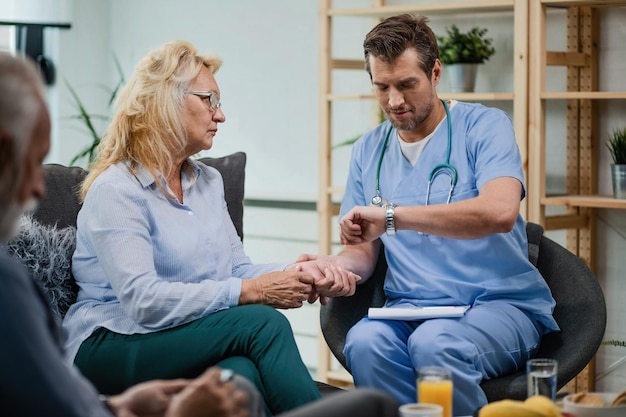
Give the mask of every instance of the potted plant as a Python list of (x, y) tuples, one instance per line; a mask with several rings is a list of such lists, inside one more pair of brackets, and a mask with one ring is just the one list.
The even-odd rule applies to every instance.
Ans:
[(443, 36), (437, 36), (440, 58), (449, 81), (451, 92), (473, 92), (478, 65), (487, 61), (495, 52), (491, 38), (486, 38), (487, 28), (474, 27), (467, 32), (462, 33), (454, 23), (450, 28), (446, 28), (447, 35)]
[[(95, 159), (97, 148), (101, 139), (101, 135), (97, 130), (95, 126), (97, 120), (105, 122), (109, 120), (109, 116), (89, 113), (79, 96), (67, 79), (65, 83), (73, 99), (78, 114), (68, 117), (79, 121), (87, 132), (91, 142), (82, 150), (73, 157), (69, 164), (70, 166), (87, 157), (87, 166)], [(110, 108), (114, 102), (118, 92), (125, 82), (124, 75), (120, 63), (115, 55), (114, 60), (119, 77), (119, 80), (113, 89), (104, 86), (100, 86), (110, 94), (108, 101), (108, 107)]]
[(611, 166), (613, 193), (614, 198), (622, 199), (626, 199), (626, 128), (614, 130), (610, 136), (606, 144), (610, 152), (613, 162)]

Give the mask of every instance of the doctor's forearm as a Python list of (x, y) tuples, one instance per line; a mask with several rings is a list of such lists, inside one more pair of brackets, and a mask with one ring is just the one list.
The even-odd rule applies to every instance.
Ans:
[(511, 216), (512, 209), (502, 209), (498, 208), (486, 210), (478, 202), (467, 200), (462, 202), (445, 205), (405, 207), (400, 206), (395, 209), (395, 222), (397, 230), (412, 230), (427, 234), (456, 239), (478, 239), (496, 233), (507, 233), (512, 230), (517, 214)]
[(519, 214), (522, 191), (521, 183), (517, 179), (509, 177), (501, 177), (490, 181), (484, 185), (476, 197), (448, 204), (407, 207), (400, 206), (395, 209), (395, 217), (396, 229), (405, 229), (455, 239), (475, 239), (498, 233), (507, 233), (512, 230)]

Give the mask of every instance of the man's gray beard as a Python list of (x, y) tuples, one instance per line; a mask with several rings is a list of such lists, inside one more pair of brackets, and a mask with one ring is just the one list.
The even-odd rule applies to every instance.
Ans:
[(20, 225), (19, 218), (25, 214), (32, 214), (37, 209), (38, 201), (34, 199), (30, 199), (25, 204), (21, 205), (14, 203), (10, 203), (0, 214), (0, 243), (6, 243), (19, 234)]

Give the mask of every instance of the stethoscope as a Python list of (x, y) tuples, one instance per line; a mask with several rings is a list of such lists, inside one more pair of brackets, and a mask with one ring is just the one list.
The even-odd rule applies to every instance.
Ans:
[[(450, 202), (453, 191), (456, 184), (458, 176), (457, 171), (454, 166), (450, 164), (451, 146), (452, 134), (450, 114), (448, 106), (444, 100), (439, 100), (443, 103), (446, 114), (447, 122), (447, 149), (445, 162), (434, 167), (429, 174), (426, 195), (425, 205), (429, 205), (429, 197), (432, 183), (435, 177), (441, 173), (447, 173), (450, 177), (450, 187), (446, 204)], [(376, 189), (374, 197), (372, 197), (370, 205), (383, 207), (382, 206), (387, 204), (387, 201), (381, 196), (379, 182), (382, 163), (386, 149), (387, 144), (393, 128), (391, 125), (386, 135), (378, 162), (376, 174)]]

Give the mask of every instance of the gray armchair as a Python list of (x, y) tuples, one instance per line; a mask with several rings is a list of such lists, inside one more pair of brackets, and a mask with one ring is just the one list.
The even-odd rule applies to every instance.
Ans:
[[(535, 264), (550, 287), (556, 302), (554, 316), (562, 331), (544, 336), (537, 357), (556, 359), (559, 363), (557, 381), (559, 389), (581, 372), (595, 354), (602, 340), (606, 324), (606, 306), (602, 290), (595, 276), (582, 260), (543, 234), (543, 227), (533, 223), (527, 223), (527, 231), (529, 244), (529, 259)], [(359, 320), (366, 315), (369, 307), (381, 307), (386, 299), (382, 287), (387, 266), (382, 250), (376, 268), (371, 278), (362, 285), (358, 286), (356, 294), (352, 297), (331, 299), (320, 311), (322, 333), (331, 351), (344, 368), (349, 371), (343, 352), (347, 331)], [(481, 385), (490, 402), (507, 398), (520, 400), (526, 398), (526, 378), (524, 369), (520, 369), (514, 373), (490, 380), (484, 381)]]

